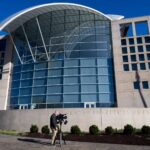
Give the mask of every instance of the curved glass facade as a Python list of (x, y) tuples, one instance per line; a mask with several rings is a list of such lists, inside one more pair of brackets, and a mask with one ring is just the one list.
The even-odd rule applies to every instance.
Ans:
[[(10, 94), (10, 108), (14, 109), (18, 109), (25, 106), (30, 109), (39, 108), (64, 108), (85, 107), (86, 103), (94, 104), (95, 107), (112, 107), (116, 105), (115, 96), (115, 91), (111, 42), (111, 22), (104, 16), (91, 13), (87, 11), (75, 10), (58, 10), (43, 14), (26, 22), (13, 33), (12, 32), (15, 45), (14, 52), (12, 59), (13, 66), (11, 87)], [(18, 51), (18, 55), (15, 51), (15, 47)]]

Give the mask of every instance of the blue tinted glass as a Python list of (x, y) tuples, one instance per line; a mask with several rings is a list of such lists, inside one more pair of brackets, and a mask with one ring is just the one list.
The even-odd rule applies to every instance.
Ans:
[(131, 55), (130, 58), (131, 56), (131, 61), (136, 61), (136, 55)]
[(32, 80), (31, 79), (29, 80), (22, 80), (21, 83), (21, 87), (32, 86)]
[(124, 71), (129, 71), (129, 65), (128, 64), (124, 64), (123, 67)]
[(132, 64), (131, 67), (132, 65), (132, 69), (133, 71), (137, 70), (137, 64)]
[(64, 93), (79, 93), (79, 85), (72, 85), (68, 86), (69, 85), (63, 87)]
[(141, 70), (145, 70), (146, 68), (145, 63), (140, 63), (140, 68)]
[(47, 98), (46, 102), (49, 103), (57, 103), (62, 101), (62, 95), (57, 95), (59, 94), (55, 95), (48, 95)]
[(33, 84), (34, 83), (33, 85), (35, 86), (40, 85), (46, 85), (47, 80), (45, 79), (47, 78), (42, 78), (34, 80)]
[(33, 77), (33, 72), (24, 72), (26, 73), (22, 73), (22, 77), (20, 78), (24, 79), (31, 78)]
[(148, 89), (149, 88), (148, 81), (142, 81), (143, 89)]
[(81, 101), (84, 102), (96, 102), (97, 100), (97, 95), (95, 94), (81, 94)]
[(32, 91), (32, 88), (24, 88), (20, 89), (20, 95), (31, 95)]
[(33, 96), (32, 99), (32, 103), (45, 103), (46, 101), (46, 96), (36, 95), (38, 96)]
[(139, 54), (139, 59), (140, 61), (144, 61), (145, 60), (144, 55), (145, 54)]
[(142, 21), (144, 22), (137, 22), (135, 23), (136, 33), (137, 36), (144, 35), (145, 35), (149, 34), (148, 30), (148, 26), (147, 21)]
[(120, 27), (120, 31), (121, 37), (128, 37), (133, 36), (132, 25), (132, 23), (127, 23), (125, 24), (121, 24)]
[(138, 46), (138, 50), (139, 52), (143, 52), (143, 46)]
[(135, 53), (135, 48), (136, 47), (132, 46), (130, 48), (130, 53)]
[(18, 88), (20, 85), (20, 81), (13, 81), (12, 84), (12, 88)]
[[(122, 47), (122, 54), (127, 54), (127, 47)], [(130, 49), (130, 51), (131, 51), (131, 50)]]
[(55, 94), (58, 93), (62, 93), (62, 86), (50, 86), (48, 87), (47, 88), (47, 93)]
[(35, 69), (46, 69), (48, 64), (46, 63), (39, 63), (35, 64)]
[(18, 97), (12, 97), (10, 100), (10, 104), (18, 104)]
[(146, 51), (150, 52), (150, 45), (146, 45)]
[(23, 65), (22, 67), (22, 71), (28, 71), (33, 70), (34, 65), (32, 64), (26, 64), (28, 65)]
[(70, 94), (72, 95), (64, 95), (64, 102), (79, 102), (80, 100), (80, 95)]
[(41, 70), (39, 71), (35, 71), (34, 74), (35, 77), (43, 77), (47, 76), (47, 70)]
[(122, 56), (123, 60), (123, 62), (128, 62), (128, 56)]
[(150, 54), (147, 54), (147, 59), (150, 60)]
[(19, 100), (19, 104), (30, 104), (31, 102), (31, 97), (20, 97)]
[(134, 82), (134, 89), (139, 89), (140, 87), (140, 86), (139, 82), (135, 81), (137, 82)]
[(46, 92), (46, 87), (42, 87), (44, 86), (40, 87), (37, 87), (33, 88), (33, 94), (45, 94)]

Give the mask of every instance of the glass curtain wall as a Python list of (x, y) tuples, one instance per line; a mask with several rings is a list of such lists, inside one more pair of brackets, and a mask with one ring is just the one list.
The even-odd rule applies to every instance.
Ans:
[(42, 108), (65, 108), (84, 107), (84, 103), (90, 102), (95, 103), (96, 107), (112, 107), (116, 105), (115, 98), (115, 90), (114, 81), (113, 64), (111, 42), (111, 22), (105, 17), (101, 15), (97, 15), (86, 11), (76, 10), (59, 10), (40, 15), (39, 16), (28, 21), (18, 28), (13, 34), (16, 47), (23, 63), (21, 64), (17, 54), (14, 49), (13, 59), (12, 57), (13, 67), (10, 97), (10, 109), (18, 109), (25, 104), (29, 109)]

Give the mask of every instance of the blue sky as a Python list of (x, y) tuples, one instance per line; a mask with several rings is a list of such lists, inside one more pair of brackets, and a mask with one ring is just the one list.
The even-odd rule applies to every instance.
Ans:
[(16, 12), (26, 8), (40, 4), (55, 2), (66, 2), (82, 4), (96, 9), (104, 13), (109, 14), (117, 14), (125, 16), (126, 18), (140, 16), (150, 15), (150, 0), (66, 0), (68, 1), (60, 0), (0, 0), (0, 21), (4, 20), (5, 19), (9, 16)]

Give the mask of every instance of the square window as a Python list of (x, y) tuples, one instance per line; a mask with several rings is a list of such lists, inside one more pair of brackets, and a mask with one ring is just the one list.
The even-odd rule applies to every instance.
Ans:
[(131, 67), (132, 65), (132, 70), (135, 71), (137, 70), (137, 64), (132, 64)]
[(120, 31), (121, 37), (129, 37), (133, 36), (132, 23), (127, 23), (125, 24), (121, 24), (120, 27)]
[(137, 40), (137, 44), (142, 44), (142, 37), (138, 37)]
[(139, 61), (144, 61), (145, 60), (144, 55), (145, 54), (139, 54)]
[(134, 39), (133, 38), (129, 38), (129, 45), (133, 45), (134, 43)]
[(150, 60), (150, 54), (147, 54), (147, 59)]
[(128, 64), (124, 64), (123, 67), (124, 71), (129, 71), (129, 65)]
[(134, 84), (134, 89), (139, 89), (140, 87), (140, 86), (139, 82), (136, 81), (132, 84)]
[(145, 43), (150, 43), (150, 37), (145, 37)]
[(149, 53), (150, 49), (150, 45), (146, 45), (146, 51), (148, 51)]
[(150, 70), (150, 62), (148, 62), (148, 66)]
[(126, 45), (126, 39), (122, 39), (121, 41), (121, 45)]
[(136, 47), (132, 46), (130, 48), (130, 53), (135, 53), (135, 48)]
[(140, 21), (142, 22), (137, 22), (135, 23), (136, 35), (138, 36), (142, 35), (146, 35), (149, 34), (148, 30), (148, 26), (147, 21)]
[(131, 61), (134, 61), (132, 62), (136, 61), (136, 55), (131, 55)]
[(141, 70), (145, 70), (146, 68), (145, 63), (140, 63), (140, 68)]
[(143, 46), (138, 46), (138, 52), (143, 52)]
[(127, 47), (122, 47), (122, 54), (127, 54)]
[(144, 89), (148, 89), (149, 88), (148, 81), (142, 81), (143, 90)]
[(123, 56), (123, 62), (128, 62), (128, 56)]

